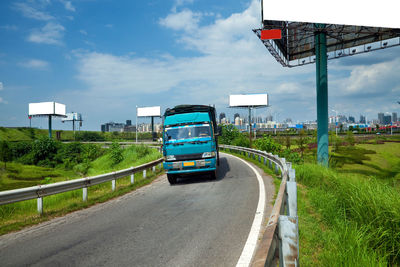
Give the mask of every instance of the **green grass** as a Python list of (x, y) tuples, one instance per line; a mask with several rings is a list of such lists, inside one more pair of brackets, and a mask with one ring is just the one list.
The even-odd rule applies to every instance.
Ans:
[[(122, 178), (117, 180), (117, 191), (111, 192), (111, 182), (108, 182), (88, 188), (88, 202), (82, 202), (82, 190), (76, 190), (46, 197), (43, 200), (43, 208), (44, 212), (42, 216), (38, 215), (36, 209), (36, 200), (29, 200), (0, 206), (0, 235), (13, 231), (19, 230), (24, 227), (42, 222), (58, 216), (61, 216), (73, 211), (88, 207), (94, 204), (106, 201), (136, 189), (153, 181), (155, 177), (162, 173), (162, 169), (157, 168), (155, 172), (147, 171), (147, 177), (143, 178), (141, 172), (135, 174), (135, 183), (130, 185), (130, 176)], [(113, 167), (108, 154), (104, 155), (93, 162), (89, 171), (89, 176), (113, 171), (139, 165), (160, 158), (159, 152), (144, 146), (132, 146), (123, 150), (124, 160)], [(22, 165), (15, 163), (8, 163), (11, 171), (7, 175), (18, 173), (25, 181), (30, 181), (36, 184), (40, 183), (44, 183), (42, 177), (51, 177), (50, 182), (70, 179), (64, 176), (67, 172), (62, 170)], [(15, 181), (23, 181), (9, 178), (1, 179), (2, 182), (8, 179)], [(19, 168), (22, 168), (21, 172), (17, 173)], [(13, 184), (9, 180), (7, 185)], [(49, 182), (49, 178), (44, 181)]]
[(300, 261), (303, 266), (382, 266), (400, 264), (400, 196), (398, 190), (378, 180), (371, 178), (367, 179), (353, 174), (345, 174), (312, 164), (296, 166), (296, 174), (297, 180), (301, 185), (299, 187), (298, 209), (300, 236)]
[(3, 163), (0, 169), (0, 191), (9, 190), (25, 187), (28, 187), (46, 183), (50, 183), (62, 181), (78, 177), (79, 176), (72, 171), (69, 171), (61, 169), (55, 169), (29, 165), (25, 165), (18, 163), (12, 162), (8, 162), (5, 171), (3, 168)]

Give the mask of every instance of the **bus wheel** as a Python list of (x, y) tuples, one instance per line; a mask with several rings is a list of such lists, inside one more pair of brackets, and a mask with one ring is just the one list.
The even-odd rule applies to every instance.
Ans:
[(171, 174), (167, 174), (168, 182), (169, 180), (170, 185), (176, 184), (177, 182), (177, 177), (175, 175)]

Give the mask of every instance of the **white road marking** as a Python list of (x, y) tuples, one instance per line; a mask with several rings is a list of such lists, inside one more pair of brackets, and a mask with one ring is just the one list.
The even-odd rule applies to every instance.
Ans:
[(259, 199), (256, 211), (251, 229), (245, 245), (236, 266), (250, 266), (251, 261), (257, 245), (258, 238), (260, 231), (264, 215), (265, 203), (266, 196), (264, 184), (263, 180), (261, 176), (256, 169), (243, 159), (233, 156), (240, 160), (249, 166), (253, 171), (256, 175), (258, 181), (259, 187)]

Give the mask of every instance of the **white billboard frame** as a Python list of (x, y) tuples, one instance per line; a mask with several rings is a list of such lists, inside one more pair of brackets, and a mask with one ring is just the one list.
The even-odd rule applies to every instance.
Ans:
[[(388, 0), (383, 3), (379, 2), (369, 3), (363, 0), (337, 0), (327, 8), (326, 5), (321, 5), (320, 0), (303, 0), (305, 1), (289, 0), (283, 8), (281, 1), (261, 0), (262, 10), (262, 20), (292, 21), (301, 22), (307, 22), (333, 24), (356, 25), (393, 28), (400, 28), (400, 21), (398, 18), (398, 0)], [(357, 10), (357, 15), (354, 15), (355, 10)]]
[(154, 106), (150, 107), (137, 107), (137, 117), (161, 117), (161, 107), (159, 106)]
[(80, 113), (73, 112), (71, 113), (66, 113), (66, 117), (61, 119), (63, 120), (61, 121), (82, 121), (82, 117)]
[(229, 95), (229, 107), (266, 107), (269, 105), (268, 98), (268, 94), (264, 93), (260, 93), (262, 94), (243, 94)]
[(29, 103), (29, 116), (50, 116), (48, 115), (54, 116), (58, 116), (65, 117), (66, 115), (66, 105), (55, 102), (39, 102), (37, 103)]

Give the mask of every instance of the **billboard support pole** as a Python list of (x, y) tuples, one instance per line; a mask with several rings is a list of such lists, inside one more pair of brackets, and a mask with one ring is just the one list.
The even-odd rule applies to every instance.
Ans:
[(154, 116), (151, 116), (151, 129), (152, 135), (151, 133), (152, 137), (152, 141), (154, 141)]
[(317, 157), (318, 163), (325, 166), (328, 166), (329, 155), (328, 138), (328, 83), (327, 60), (327, 48), (326, 33), (324, 32), (325, 24), (314, 24), (315, 32), (315, 43), (316, 65), (316, 73), (317, 107), (317, 146), (318, 144)]
[(138, 106), (136, 104), (136, 135), (135, 133), (136, 141), (136, 145), (138, 141), (138, 118), (137, 114), (138, 110)]
[(251, 108), (249, 105), (249, 143), (251, 149), (252, 146), (252, 134), (251, 119)]
[(52, 115), (48, 115), (48, 120), (49, 128), (48, 126), (49, 130), (48, 130), (49, 132), (49, 138), (52, 138)]

